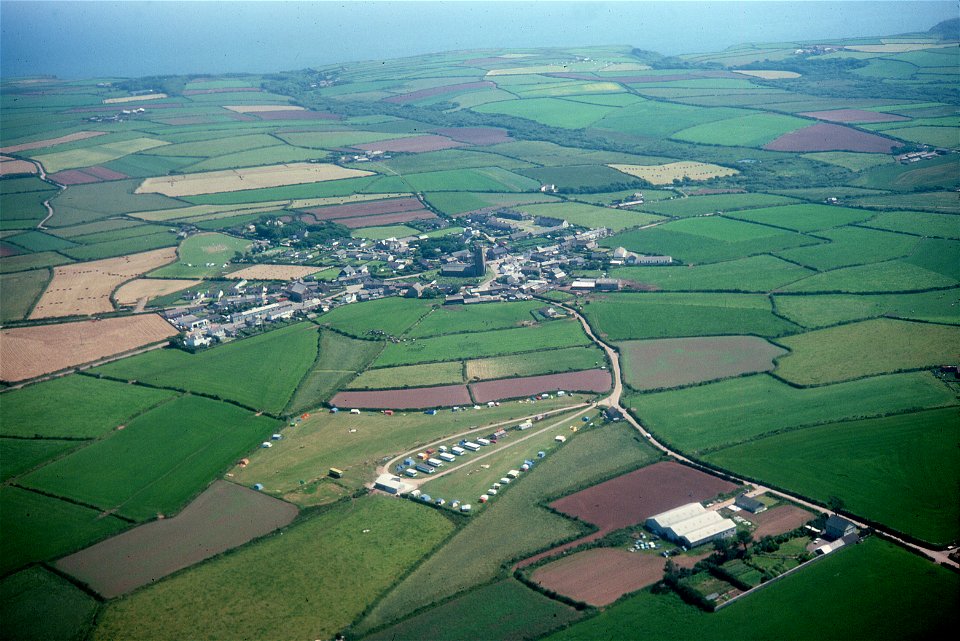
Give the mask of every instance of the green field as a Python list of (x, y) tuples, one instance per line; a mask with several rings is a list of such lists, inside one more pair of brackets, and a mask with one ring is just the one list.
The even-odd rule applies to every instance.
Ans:
[(665, 291), (717, 291), (768, 292), (813, 274), (810, 270), (769, 255), (761, 255), (741, 259), (703, 265), (673, 266), (618, 267), (610, 270), (608, 276), (644, 285), (651, 285)]
[(98, 606), (97, 601), (65, 579), (40, 567), (33, 567), (0, 580), (0, 617), (3, 621), (3, 638), (25, 641), (43, 641), (51, 639), (66, 641), (83, 641), (91, 631)]
[(5, 240), (31, 252), (56, 251), (76, 246), (73, 242), (34, 230), (6, 238)]
[(251, 449), (278, 426), (276, 421), (253, 415), (232, 405), (191, 396), (184, 396), (138, 417), (128, 423), (125, 429), (56, 461), (24, 477), (23, 485), (113, 511), (128, 518), (143, 520), (177, 511), (233, 460)]
[(960, 239), (960, 217), (953, 215), (947, 215), (919, 212), (882, 212), (878, 214), (865, 224), (871, 227), (923, 236)]
[[(419, 566), (379, 602), (356, 626), (359, 635), (398, 619), (412, 611), (494, 578), (502, 573), (503, 564), (523, 558), (558, 541), (580, 534), (584, 530), (572, 521), (553, 514), (539, 506), (545, 498), (566, 494), (654, 460), (654, 452), (638, 438), (630, 427), (622, 424), (612, 424), (577, 434), (554, 454), (546, 458), (458, 532), (436, 553)], [(496, 541), (496, 545), (477, 544), (485, 541)], [(568, 473), (572, 469), (579, 471), (575, 476)]]
[(250, 245), (250, 241), (217, 233), (204, 233), (187, 237), (178, 248), (178, 261), (151, 272), (150, 276), (160, 278), (215, 278), (235, 270), (229, 263), (237, 252), (244, 252)]
[[(847, 511), (935, 544), (949, 544), (960, 536), (960, 414), (954, 407), (844, 423), (833, 423), (764, 438), (710, 454), (708, 460), (727, 469), (783, 487), (825, 503), (833, 496), (841, 497)], [(836, 454), (828, 459), (823, 456), (825, 450)], [(847, 474), (852, 469), (858, 472), (854, 475)]]
[(813, 237), (768, 226), (750, 223), (717, 216), (682, 219), (647, 229), (626, 231), (602, 240), (599, 244), (611, 248), (622, 246), (632, 251), (650, 254), (669, 255), (685, 263), (717, 262), (806, 245), (813, 245), (823, 242)]
[[(632, 182), (620, 172), (604, 165), (570, 165), (572, 166), (548, 167), (523, 170), (521, 173), (538, 181), (542, 184), (554, 184), (562, 191), (584, 189), (596, 190), (603, 187)], [(642, 183), (637, 182), (638, 186)]]
[(956, 193), (952, 191), (936, 191), (904, 194), (865, 195), (857, 197), (850, 200), (849, 204), (856, 206), (867, 207), (889, 210), (918, 210), (947, 213), (954, 213), (958, 211)]
[(455, 334), (388, 344), (374, 364), (377, 368), (399, 365), (478, 358), (589, 344), (590, 340), (584, 333), (579, 323), (573, 320), (550, 322), (534, 326), (464, 334)]
[(405, 335), (418, 338), (465, 332), (479, 332), (519, 326), (523, 323), (531, 323), (535, 320), (531, 313), (544, 305), (537, 301), (523, 301), (521, 302), (497, 303), (470, 306), (456, 305), (441, 306), (433, 310)]
[(480, 380), (527, 376), (591, 369), (606, 366), (606, 355), (593, 345), (549, 350), (466, 361), (465, 369), (468, 380)]
[(6, 257), (0, 263), (0, 274), (4, 274), (32, 270), (60, 265), (72, 262), (70, 259), (58, 253), (52, 252), (37, 253)]
[(626, 106), (608, 115), (594, 124), (595, 128), (612, 130), (635, 136), (643, 137), (662, 138), (680, 130), (702, 124), (749, 114), (747, 111), (727, 108), (705, 109), (687, 105), (646, 100), (635, 104)]
[(393, 225), (389, 226), (379, 226), (359, 228), (351, 231), (351, 236), (355, 238), (362, 238), (374, 240), (382, 240), (390, 238), (404, 238), (412, 236), (417, 236), (421, 233), (417, 229), (403, 225)]
[(0, 289), (3, 293), (3, 304), (0, 308), (0, 321), (20, 320), (26, 316), (45, 288), (51, 276), (50, 271), (46, 269), (33, 270), (8, 274), (0, 274)]
[(799, 204), (776, 207), (752, 209), (747, 211), (741, 211), (729, 215), (735, 218), (752, 222), (761, 223), (803, 232), (815, 231), (867, 220), (872, 216), (873, 212), (829, 205), (811, 204)]
[(817, 637), (827, 628), (833, 638), (886, 640), (921, 639), (941, 636), (947, 630), (954, 629), (960, 620), (955, 611), (943, 609), (941, 600), (930, 595), (941, 595), (949, 599), (960, 590), (960, 579), (948, 570), (932, 566), (928, 561), (883, 540), (871, 537), (861, 545), (850, 547), (716, 613), (707, 613), (685, 603), (673, 593), (658, 595), (645, 591), (616, 604), (596, 617), (588, 619), (548, 638), (552, 641), (583, 641), (637, 638), (684, 641), (694, 638), (709, 641), (733, 638), (762, 641), (772, 638), (806, 640)]
[(778, 312), (799, 325), (809, 328), (818, 328), (851, 321), (886, 316), (951, 324), (960, 324), (960, 316), (956, 310), (960, 295), (956, 289), (913, 294), (846, 295), (818, 295), (776, 296), (774, 300)]
[(640, 207), (642, 210), (666, 216), (682, 217), (700, 215), (717, 212), (725, 212), (756, 207), (766, 207), (791, 204), (796, 200), (786, 197), (768, 194), (754, 193), (722, 194), (675, 198), (654, 202), (646, 203)]
[(369, 338), (383, 333), (394, 336), (402, 335), (427, 314), (435, 303), (428, 300), (390, 297), (362, 303), (342, 306), (318, 317), (317, 322), (341, 332), (362, 338)]
[(796, 332), (797, 327), (773, 314), (769, 300), (766, 296), (746, 294), (684, 294), (656, 293), (607, 295), (595, 297), (582, 310), (594, 330), (609, 341), (706, 335), (749, 334), (770, 337)]
[(499, 207), (504, 206), (509, 207), (522, 204), (550, 202), (558, 202), (553, 197), (537, 194), (515, 194), (464, 192), (431, 192), (426, 195), (426, 200), (436, 209), (450, 216), (456, 216), (466, 212), (494, 206)]
[(121, 214), (141, 211), (165, 209), (182, 206), (182, 202), (156, 194), (134, 194), (134, 190), (139, 186), (140, 180), (122, 180), (110, 182), (76, 185), (64, 190), (53, 199), (52, 204), (55, 210), (55, 215), (48, 223), (50, 227), (56, 228), (94, 221)]
[[(396, 581), (396, 577), (426, 554), (454, 528), (441, 514), (414, 504), (382, 497), (366, 497), (340, 505), (291, 527), (274, 536), (194, 568), (111, 604), (99, 620), (93, 639), (142, 638), (179, 640), (187, 638), (236, 638), (239, 630), (249, 639), (276, 638), (296, 639), (332, 638)], [(416, 537), (397, 536), (416, 529)]]
[(842, 268), (814, 275), (784, 287), (785, 291), (801, 293), (813, 293), (817, 292), (830, 293), (842, 292), (857, 293), (913, 292), (932, 289), (952, 287), (957, 284), (958, 279), (914, 265), (904, 260), (895, 260), (886, 262)]
[[(392, 417), (376, 412), (365, 412), (355, 416), (346, 412), (334, 414), (324, 411), (312, 414), (295, 425), (284, 429), (284, 438), (268, 449), (259, 449), (250, 455), (250, 463), (243, 468), (238, 467), (231, 470), (233, 481), (250, 486), (257, 482), (263, 483), (265, 492), (305, 506), (328, 502), (329, 491), (340, 487), (354, 492), (376, 477), (376, 465), (388, 458), (466, 430), (520, 419), (524, 417), (581, 402), (577, 397), (539, 401), (535, 404), (514, 402), (502, 404), (498, 407), (428, 415), (418, 412), (397, 412)], [(343, 470), (344, 477), (335, 481), (326, 477), (331, 466)]]
[(817, 235), (828, 240), (827, 244), (792, 249), (778, 253), (784, 258), (821, 271), (862, 264), (878, 262), (904, 257), (912, 254), (918, 245), (918, 238), (907, 235), (875, 231), (858, 227), (842, 227), (821, 232)]
[(882, 376), (808, 389), (796, 389), (764, 374), (717, 382), (692, 388), (629, 396), (624, 402), (652, 432), (685, 452), (696, 453), (744, 442), (759, 436), (793, 428), (957, 404), (955, 394), (929, 373), (917, 372)]
[(699, 144), (754, 147), (759, 147), (785, 134), (810, 125), (810, 121), (790, 116), (768, 113), (760, 113), (693, 126), (675, 133), (671, 136), (678, 140)]
[(893, 158), (881, 154), (846, 152), (819, 152), (815, 153), (805, 154), (803, 157), (846, 168), (858, 172), (880, 166), (891, 164), (895, 162)]
[(415, 387), (454, 384), (459, 384), (463, 382), (463, 364), (459, 361), (444, 362), (376, 369), (368, 369), (346, 386), (350, 389), (383, 389), (403, 387)]
[(154, 249), (176, 245), (178, 241), (175, 235), (167, 231), (159, 233), (77, 247), (61, 250), (62, 253), (78, 260), (92, 260), (138, 253)]
[(599, 207), (582, 203), (567, 202), (560, 204), (519, 205), (516, 209), (533, 215), (560, 218), (572, 224), (589, 228), (606, 227), (614, 231), (620, 231), (627, 228), (648, 224), (662, 219), (660, 217), (636, 211)]
[(489, 114), (500, 114), (528, 119), (550, 126), (571, 129), (580, 129), (591, 125), (610, 113), (617, 110), (617, 107), (578, 103), (557, 98), (544, 97), (489, 103), (475, 107), (473, 111)]
[(960, 327), (889, 319), (874, 319), (851, 324), (847, 324), (780, 339), (791, 353), (778, 359), (777, 375), (797, 385), (820, 385), (884, 373), (933, 367), (942, 364), (952, 362), (960, 351)]
[(506, 579), (476, 589), (364, 638), (364, 641), (417, 641), (428, 638), (434, 641), (460, 641), (465, 638), (478, 639), (496, 639), (504, 641), (519, 641), (534, 639), (551, 630), (575, 621), (580, 615), (577, 611), (548, 598), (511, 579)]
[(375, 193), (453, 191), (521, 192), (534, 190), (539, 187), (539, 183), (531, 179), (495, 166), (466, 169), (452, 169), (399, 176), (388, 176), (380, 178), (364, 189), (363, 193)]
[(0, 548), (0, 574), (4, 574), (33, 562), (48, 560), (61, 556), (125, 529), (129, 523), (111, 515), (104, 515), (95, 510), (9, 485), (2, 485), (0, 489), (0, 511), (5, 521), (17, 523), (15, 528), (4, 528), (4, 534)]
[[(173, 392), (123, 384), (80, 375), (71, 375), (5, 392), (0, 397), (0, 435), (29, 438), (37, 436), (45, 438), (94, 438), (108, 433), (126, 420), (175, 397)], [(50, 403), (50, 399), (56, 399), (56, 403)]]
[(383, 348), (380, 342), (355, 340), (332, 331), (320, 331), (319, 336), (319, 345), (316, 359), (311, 367), (303, 377), (285, 409), (287, 413), (296, 413), (317, 407), (327, 400), (368, 365)]
[(0, 482), (28, 471), (48, 460), (83, 444), (80, 440), (65, 440), (29, 438), (0, 438)]
[(47, 172), (57, 172), (63, 170), (96, 165), (120, 158), (127, 155), (168, 144), (164, 141), (146, 137), (96, 145), (65, 151), (31, 155), (34, 159), (42, 163)]
[(284, 408), (298, 384), (314, 362), (317, 354), (317, 338), (315, 325), (301, 323), (192, 354), (176, 349), (155, 350), (95, 368), (94, 373), (122, 380), (135, 380), (158, 386), (198, 392), (238, 402), (252, 408), (278, 413)]

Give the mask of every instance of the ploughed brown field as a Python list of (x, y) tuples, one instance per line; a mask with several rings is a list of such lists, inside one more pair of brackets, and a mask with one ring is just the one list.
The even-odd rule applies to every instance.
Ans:
[(780, 505), (758, 514), (740, 513), (742, 517), (758, 526), (753, 535), (755, 540), (768, 535), (773, 536), (793, 530), (801, 526), (813, 518), (813, 514), (801, 508), (791, 505)]
[(354, 148), (366, 151), (383, 151), (416, 153), (434, 151), (463, 146), (464, 144), (443, 136), (427, 134), (425, 135), (353, 145)]
[(820, 123), (785, 134), (765, 145), (763, 149), (778, 151), (812, 152), (817, 151), (846, 151), (880, 153), (887, 153), (900, 144), (892, 140), (839, 125), (826, 123)]
[(409, 222), (417, 220), (424, 220), (437, 218), (434, 213), (424, 209), (418, 211), (402, 212), (387, 214), (339, 219), (334, 221), (351, 229), (365, 227), (389, 225)]
[(13, 159), (3, 156), (0, 160), (0, 176), (5, 176), (21, 174), (35, 174), (38, 172), (37, 167), (34, 163), (24, 160)]
[(313, 217), (315, 221), (329, 220), (408, 211), (423, 209), (423, 205), (417, 198), (395, 198), (390, 199), (353, 203), (301, 210)]
[(94, 166), (81, 169), (73, 169), (57, 172), (48, 176), (53, 180), (63, 185), (74, 185), (116, 180), (121, 180), (130, 177), (125, 174), (111, 170), (107, 168)]
[[(0, 148), (0, 153), (13, 153), (35, 149), (39, 149), (81, 140), (106, 134), (108, 132), (100, 131), (82, 131), (71, 134), (54, 138), (7, 146)], [(102, 107), (95, 107), (91, 110), (98, 110), (102, 111)]]
[(7, 329), (0, 332), (0, 380), (11, 382), (21, 381), (100, 360), (168, 339), (177, 334), (177, 330), (158, 315), (150, 314), (105, 319)]
[(462, 83), (428, 88), (408, 93), (385, 98), (384, 102), (403, 104), (412, 102), (439, 95), (459, 92), (472, 89), (492, 88), (496, 88), (496, 84), (489, 81), (478, 81), (476, 82)]
[(566, 391), (603, 392), (611, 388), (612, 380), (609, 372), (605, 370), (594, 369), (581, 371), (538, 376), (524, 377), (470, 383), (470, 389), (474, 398), (478, 403), (529, 396), (561, 390)]
[(117, 286), (126, 281), (176, 260), (176, 247), (170, 247), (120, 257), (56, 267), (53, 278), (30, 315), (30, 319), (94, 314), (114, 311), (110, 295)]
[(444, 386), (417, 388), (371, 391), (341, 391), (332, 398), (331, 405), (343, 408), (376, 409), (421, 409), (459, 405), (473, 405), (466, 385), (448, 385)]
[(687, 503), (704, 501), (737, 488), (735, 484), (678, 463), (670, 462), (660, 462), (612, 479), (553, 502), (550, 506), (559, 511), (596, 525), (603, 533), (643, 522), (651, 516)]
[(847, 123), (851, 122), (872, 123), (902, 121), (910, 120), (907, 117), (886, 113), (855, 109), (839, 109), (834, 110), (807, 112), (799, 114), (800, 115), (833, 122)]
[(493, 127), (453, 127), (449, 128), (439, 128), (432, 130), (438, 134), (462, 142), (475, 145), (489, 145), (507, 142), (513, 140), (510, 136), (507, 130)]
[(223, 481), (217, 481), (175, 517), (154, 521), (115, 536), (62, 559), (55, 564), (58, 569), (82, 581), (104, 597), (113, 598), (158, 580), (172, 573), (271, 532), (290, 523), (299, 512), (295, 506), (256, 491)]
[(610, 604), (625, 594), (639, 590), (655, 583), (662, 578), (666, 559), (658, 555), (643, 553), (631, 553), (623, 549), (595, 548), (579, 552), (541, 567), (532, 573), (531, 579), (540, 585), (557, 593), (596, 607)]

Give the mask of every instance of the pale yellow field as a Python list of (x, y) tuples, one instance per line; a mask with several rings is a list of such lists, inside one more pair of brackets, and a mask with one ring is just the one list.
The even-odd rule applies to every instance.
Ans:
[(594, 82), (592, 83), (572, 83), (568, 85), (552, 86), (541, 89), (535, 89), (521, 94), (525, 97), (532, 96), (557, 96), (572, 95), (591, 94), (613, 92), (621, 92), (622, 88), (619, 84), (611, 82)]
[(109, 296), (121, 283), (176, 260), (177, 255), (175, 246), (141, 253), (102, 260), (68, 265), (54, 268), (54, 276), (28, 318), (34, 319), (80, 315), (87, 315), (115, 311)]
[(12, 382), (24, 380), (99, 360), (165, 340), (177, 334), (177, 330), (157, 314), (131, 316), (7, 329), (0, 332), (0, 379)]
[(151, 100), (167, 98), (167, 94), (161, 93), (150, 94), (104, 99), (102, 104), (115, 104), (131, 102), (137, 102), (147, 100)]
[(281, 265), (257, 264), (229, 274), (225, 277), (232, 279), (267, 280), (299, 280), (326, 268), (313, 266)]
[(541, 65), (537, 66), (493, 69), (487, 72), (486, 76), (522, 75), (529, 74), (560, 73), (570, 71), (568, 67), (564, 65)]
[(17, 174), (33, 174), (37, 173), (37, 169), (36, 165), (28, 161), (13, 159), (5, 159), (0, 162), (0, 176), (5, 176)]
[(252, 113), (278, 111), (301, 111), (306, 109), (304, 107), (286, 104), (272, 104), (268, 105), (224, 105), (224, 108), (239, 113)]
[(99, 136), (106, 134), (104, 131), (81, 131), (75, 133), (55, 138), (47, 139), (9, 146), (0, 148), (0, 152), (5, 153), (13, 153), (35, 149), (39, 149)]
[(736, 73), (768, 80), (783, 79), (791, 79), (800, 77), (801, 74), (789, 71), (773, 70), (732, 70)]
[(602, 71), (607, 72), (613, 72), (636, 71), (649, 70), (652, 68), (648, 65), (637, 63), (614, 63), (603, 68)]
[(158, 193), (173, 197), (177, 197), (275, 187), (316, 182), (321, 182), (373, 175), (373, 172), (343, 168), (336, 165), (324, 163), (291, 163), (268, 166), (148, 178), (138, 187), (135, 193)]
[(201, 283), (201, 281), (195, 280), (171, 279), (137, 279), (123, 284), (114, 294), (115, 300), (121, 305), (127, 306), (134, 305), (144, 297), (148, 300), (185, 289)]
[(957, 44), (923, 43), (887, 43), (878, 45), (860, 45), (846, 46), (845, 49), (862, 52), (873, 53), (896, 53), (938, 48), (955, 47)]
[(228, 215), (254, 213), (282, 208), (287, 205), (290, 201), (268, 201), (269, 202), (232, 205), (198, 205), (180, 208), (145, 212), (135, 212), (128, 216), (151, 221), (161, 221), (194, 219), (222, 214)]
[(737, 170), (713, 164), (689, 161), (683, 161), (660, 165), (646, 166), (610, 164), (610, 167), (629, 175), (641, 178), (655, 185), (665, 185), (670, 184), (676, 179), (688, 178), (692, 180), (705, 180), (716, 177), (734, 175), (739, 173)]
[(67, 169), (93, 166), (111, 161), (133, 153), (169, 144), (167, 141), (145, 137), (144, 137), (53, 153), (30, 155), (35, 159), (43, 164), (46, 171), (51, 173)]

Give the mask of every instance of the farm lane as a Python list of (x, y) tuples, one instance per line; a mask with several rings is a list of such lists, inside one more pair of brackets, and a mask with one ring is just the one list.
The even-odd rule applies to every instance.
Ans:
[[(67, 187), (49, 178), (41, 162), (33, 159), (27, 159), (37, 167), (39, 179), (55, 186), (60, 190), (54, 195), (57, 196), (64, 191)], [(47, 229), (44, 225), (54, 214), (54, 210), (50, 202), (51, 198), (45, 199), (42, 203), (47, 210), (48, 214), (44, 219), (37, 224), (37, 230), (43, 230)]]
[[(400, 461), (428, 448), (481, 431), (497, 428), (509, 424), (533, 419), (537, 416), (547, 417), (582, 408), (584, 412), (592, 408), (594, 404), (581, 403), (537, 414), (511, 419), (488, 425), (472, 428), (456, 434), (442, 438), (396, 456), (381, 466), (376, 467), (377, 475), (390, 473), (394, 466)], [(580, 412), (571, 417), (569, 417), (520, 439), (514, 440), (504, 446), (508, 447), (523, 441), (532, 436), (538, 435), (544, 431), (555, 428), (558, 424), (584, 413)], [(422, 479), (405, 479), (406, 483), (418, 486), (428, 480), (432, 480), (458, 469), (459, 467)], [(471, 460), (477, 460), (498, 452), (505, 448), (498, 448)], [(373, 487), (373, 482), (369, 482), (368, 487)]]
[[(605, 351), (612, 364), (614, 384), (613, 392), (605, 398), (598, 402), (598, 405), (606, 405), (621, 410), (625, 420), (641, 433), (649, 443), (667, 455), (707, 473), (715, 474), (715, 471), (670, 449), (658, 441), (621, 404), (622, 386), (619, 353), (596, 336), (586, 319), (576, 310), (563, 304), (558, 304), (578, 318), (588, 336)], [(847, 515), (842, 516), (862, 529), (870, 527), (887, 538), (905, 547), (915, 550), (935, 562), (957, 569), (960, 565), (948, 557), (949, 551), (940, 551), (907, 541), (893, 533), (881, 528), (874, 527)], [(756, 489), (752, 494), (768, 493), (793, 502), (828, 516), (836, 513), (833, 511), (794, 495), (739, 478), (733, 475), (727, 475), (732, 479), (741, 483), (753, 485)]]

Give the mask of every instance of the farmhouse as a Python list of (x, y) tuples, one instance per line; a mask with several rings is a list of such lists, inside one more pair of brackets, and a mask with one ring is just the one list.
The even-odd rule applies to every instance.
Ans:
[(767, 507), (764, 503), (755, 498), (744, 495), (739, 495), (735, 501), (735, 505), (754, 514), (765, 511)]
[(856, 534), (857, 530), (856, 526), (851, 522), (837, 515), (832, 515), (826, 520), (824, 538), (831, 540), (839, 539), (852, 534)]
[(737, 528), (732, 520), (723, 517), (715, 511), (708, 511), (699, 503), (690, 503), (650, 517), (646, 520), (646, 525), (654, 532), (663, 537), (691, 548), (718, 539), (732, 536)]

